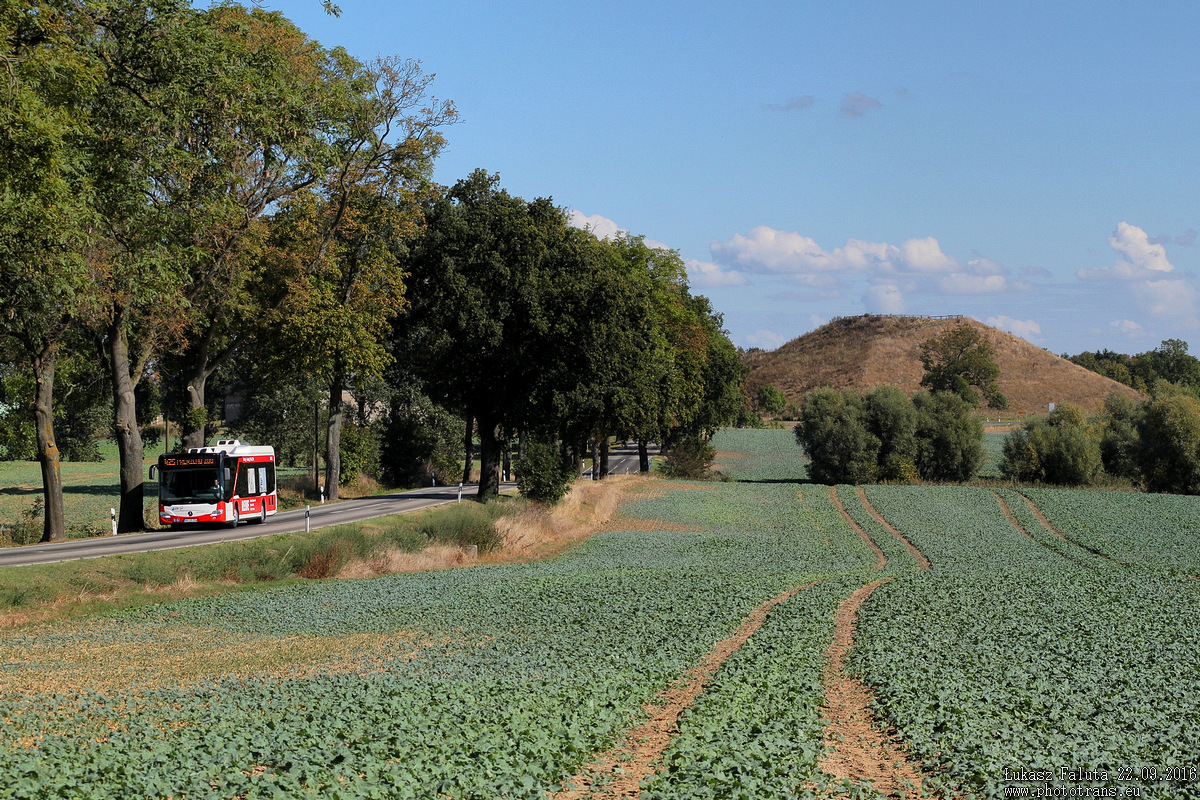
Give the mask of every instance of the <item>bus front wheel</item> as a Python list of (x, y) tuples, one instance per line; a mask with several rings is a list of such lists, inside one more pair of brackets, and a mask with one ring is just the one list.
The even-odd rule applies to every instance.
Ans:
[(225, 523), (228, 528), (236, 528), (240, 520), (240, 516), (237, 505), (234, 505), (232, 511), (232, 516), (230, 520)]

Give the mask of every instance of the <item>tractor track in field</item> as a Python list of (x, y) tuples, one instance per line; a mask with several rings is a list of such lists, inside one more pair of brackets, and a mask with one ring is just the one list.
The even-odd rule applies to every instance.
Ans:
[(1092, 555), (1119, 566), (1126, 567), (1129, 565), (1101, 552), (1069, 538), (1056, 529), (1042, 510), (1036, 505), (1032, 499), (1022, 492), (1018, 492), (1024, 500), (1035, 517), (1048, 533)]
[[(1087, 568), (1095, 565), (1089, 565), (1086, 561), (1071, 557), (1066, 553), (1060, 552), (1038, 540), (1021, 524), (1004, 498), (994, 491), (989, 489), (989, 493), (993, 495), (998, 502), (1004, 514), (1011, 526), (1032, 542), (1048, 552), (1052, 553), (1075, 565)], [(1059, 535), (1061, 540), (1073, 546), (1074, 543)]]
[[(814, 581), (788, 590), (762, 604), (745, 617), (734, 633), (717, 643), (713, 649), (675, 685), (658, 694), (654, 702), (642, 707), (648, 718), (645, 722), (629, 730), (618, 744), (609, 750), (599, 754), (578, 773), (566, 782), (567, 788), (548, 795), (549, 800), (613, 800), (617, 798), (639, 798), (641, 794), (640, 782), (655, 772), (663, 754), (679, 733), (678, 720), (683, 711), (693, 705), (722, 664), (739, 649), (760, 628), (771, 609), (802, 591), (816, 586), (821, 581)], [(604, 783), (598, 780), (603, 775)]]
[(899, 540), (918, 563), (919, 567), (922, 571), (929, 570), (931, 566), (929, 559), (917, 548), (897, 529), (888, 522), (874, 507), (867, 498), (864, 489), (860, 486), (856, 486), (856, 492), (865, 510), (889, 532)]
[(867, 533), (846, 511), (840, 499), (837, 494), (836, 487), (830, 485), (829, 490), (830, 498), (834, 506), (851, 528), (856, 531), (867, 544), (875, 555), (877, 560), (875, 570), (882, 571), (887, 565), (887, 559), (883, 552)]
[(873, 788), (890, 798), (921, 796), (916, 791), (929, 776), (914, 763), (897, 736), (884, 730), (871, 709), (875, 694), (864, 682), (848, 673), (844, 666), (844, 657), (853, 645), (859, 607), (879, 587), (893, 578), (881, 578), (861, 587), (840, 604), (836, 613), (834, 639), (825, 651), (826, 665), (822, 677), (826, 690), (826, 703), (821, 712), (825, 727), (826, 750), (819, 763), (820, 770), (837, 779), (857, 784), (869, 782)]

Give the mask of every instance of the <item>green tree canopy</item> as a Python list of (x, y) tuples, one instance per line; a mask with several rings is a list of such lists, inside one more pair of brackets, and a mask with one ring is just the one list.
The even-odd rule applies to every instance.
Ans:
[(920, 384), (934, 392), (951, 392), (960, 396), (972, 406), (978, 406), (981, 399), (992, 408), (1005, 408), (1008, 403), (998, 388), (999, 368), (994, 360), (994, 348), (978, 329), (964, 321), (945, 329), (941, 334), (921, 343), (921, 360), (925, 370)]

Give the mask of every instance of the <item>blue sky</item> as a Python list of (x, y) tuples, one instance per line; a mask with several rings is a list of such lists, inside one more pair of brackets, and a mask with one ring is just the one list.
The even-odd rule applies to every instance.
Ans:
[(435, 76), (434, 93), (455, 103), (461, 116), (436, 167), (435, 179), (448, 185), (478, 167), (500, 173), (502, 186), (523, 197), (549, 196), (598, 231), (622, 228), (677, 250), (688, 263), (693, 290), (710, 296), (737, 345), (772, 348), (834, 317), (864, 313), (965, 314), (1016, 333), (1056, 353), (1103, 348), (1140, 353), (1173, 336), (1200, 345), (1200, 64), (1200, 4), (1182, 1), (1153, 3), (553, 2), (397, 2), (341, 0), (341, 18), (327, 16), (317, 0), (264, 0), (326, 46), (341, 45), (362, 60), (391, 54), (417, 59)]

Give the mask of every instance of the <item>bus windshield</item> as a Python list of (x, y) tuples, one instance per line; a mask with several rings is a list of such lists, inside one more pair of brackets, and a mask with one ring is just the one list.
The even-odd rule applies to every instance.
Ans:
[(215, 465), (196, 468), (163, 469), (160, 476), (160, 501), (164, 504), (187, 503), (213, 503), (225, 497), (219, 468)]

